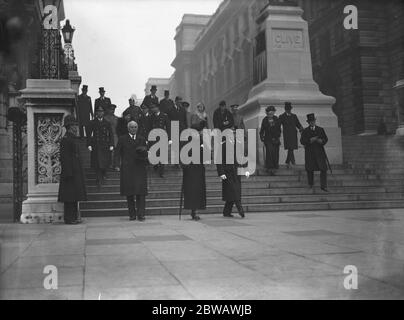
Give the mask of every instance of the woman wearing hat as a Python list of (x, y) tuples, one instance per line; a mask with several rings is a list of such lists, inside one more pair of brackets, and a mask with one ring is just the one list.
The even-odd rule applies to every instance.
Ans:
[(66, 224), (76, 224), (80, 223), (78, 216), (78, 201), (86, 201), (87, 198), (84, 175), (81, 160), (79, 142), (77, 138), (78, 132), (78, 124), (73, 115), (67, 115), (64, 120), (64, 126), (66, 129), (66, 135), (61, 139), (60, 152), (61, 171), (58, 197), (58, 201), (64, 203), (64, 220)]
[(281, 129), (279, 119), (275, 115), (276, 110), (274, 106), (270, 106), (266, 108), (266, 113), (267, 115), (262, 121), (260, 132), (260, 140), (264, 143), (265, 147), (265, 160), (266, 168), (268, 172), (271, 176), (275, 175), (275, 170), (279, 168), (279, 155), (280, 141)]

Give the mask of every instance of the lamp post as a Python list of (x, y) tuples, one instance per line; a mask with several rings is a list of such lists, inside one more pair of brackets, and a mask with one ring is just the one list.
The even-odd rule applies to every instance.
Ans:
[(75, 70), (75, 66), (74, 61), (75, 60), (73, 47), (72, 46), (72, 41), (75, 30), (70, 24), (70, 20), (66, 20), (66, 22), (63, 28), (62, 29), (62, 33), (64, 41), (64, 47), (66, 63), (69, 71), (71, 70)]

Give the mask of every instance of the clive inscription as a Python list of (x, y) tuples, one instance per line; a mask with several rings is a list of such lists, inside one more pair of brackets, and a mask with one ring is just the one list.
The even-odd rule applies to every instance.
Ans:
[(303, 49), (304, 47), (303, 36), (303, 31), (301, 30), (297, 30), (273, 29), (273, 36), (272, 34), (273, 44), (274, 48), (279, 49)]

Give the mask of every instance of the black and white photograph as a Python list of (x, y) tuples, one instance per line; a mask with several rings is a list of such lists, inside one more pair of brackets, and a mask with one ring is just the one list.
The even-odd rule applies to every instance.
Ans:
[(404, 300), (404, 0), (0, 0), (0, 300), (131, 300), (140, 305), (147, 302), (148, 317), (203, 318), (207, 316), (257, 319), (259, 308), (253, 302), (280, 300)]

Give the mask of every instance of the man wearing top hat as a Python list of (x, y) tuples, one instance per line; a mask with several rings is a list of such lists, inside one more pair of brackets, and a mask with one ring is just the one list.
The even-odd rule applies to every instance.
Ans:
[(285, 112), (279, 116), (279, 120), (283, 130), (284, 148), (287, 152), (286, 164), (289, 169), (290, 164), (295, 165), (294, 149), (295, 150), (299, 149), (298, 148), (297, 128), (302, 133), (303, 128), (299, 121), (297, 116), (291, 112), (292, 108), (292, 104), (289, 102), (285, 102)]
[(64, 222), (67, 224), (77, 224), (81, 222), (78, 217), (78, 201), (86, 201), (87, 198), (84, 175), (80, 155), (80, 145), (77, 138), (78, 130), (78, 123), (73, 115), (67, 115), (64, 119), (64, 126), (66, 129), (66, 133), (61, 140), (60, 149), (60, 155), (61, 171), (58, 197), (58, 201), (64, 203)]
[(115, 152), (116, 155), (120, 160), (121, 165), (120, 170), (120, 189), (121, 195), (126, 197), (128, 206), (129, 217), (130, 221), (138, 219), (140, 221), (145, 221), (145, 209), (146, 201), (145, 199), (148, 192), (147, 185), (147, 170), (148, 156), (145, 138), (138, 134), (138, 124), (134, 121), (130, 121), (128, 124), (128, 133), (120, 137)]
[(309, 186), (313, 189), (314, 181), (314, 171), (320, 171), (321, 188), (324, 192), (328, 192), (327, 185), (327, 181), (328, 159), (324, 147), (328, 141), (328, 139), (324, 129), (316, 125), (316, 119), (314, 114), (307, 114), (307, 121), (309, 126), (303, 130), (301, 137), (301, 143), (305, 148), (305, 168), (307, 172)]
[(87, 95), (88, 90), (88, 86), (83, 84), (82, 89), (82, 93), (78, 96), (77, 101), (77, 112), (79, 123), (79, 129), (80, 137), (83, 137), (87, 136), (87, 128), (90, 122), (94, 117), (94, 113), (93, 112), (91, 99), (92, 98)]
[(159, 104), (159, 100), (157, 96), (156, 97), (157, 87), (156, 85), (152, 85), (150, 90), (151, 94), (150, 95), (146, 95), (141, 105), (141, 108), (145, 107), (150, 108), (151, 105), (154, 104), (158, 105)]
[(159, 108), (160, 106), (160, 111), (167, 114), (168, 109), (174, 107), (174, 103), (172, 99), (170, 99), (169, 94), (169, 90), (165, 90), (164, 93), (164, 98), (160, 101)]
[(111, 153), (114, 148), (114, 139), (112, 130), (111, 125), (104, 117), (104, 109), (102, 106), (98, 106), (96, 110), (96, 115), (95, 119), (90, 122), (90, 128), (89, 135), (87, 139), (87, 144), (88, 148), (91, 152), (91, 167), (95, 170), (98, 189), (104, 181), (106, 176), (106, 170), (110, 167), (111, 161)]
[(94, 110), (95, 112), (100, 105), (104, 110), (104, 112), (109, 109), (110, 104), (111, 106), (111, 102), (110, 98), (106, 97), (105, 96), (105, 91), (104, 87), (100, 87), (99, 90), (100, 97), (95, 100)]

